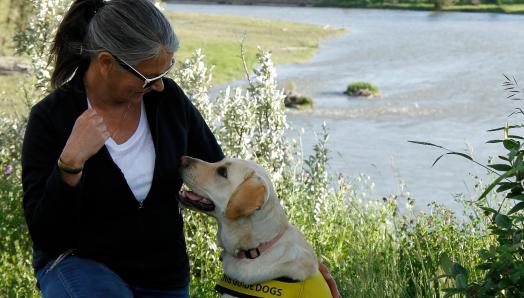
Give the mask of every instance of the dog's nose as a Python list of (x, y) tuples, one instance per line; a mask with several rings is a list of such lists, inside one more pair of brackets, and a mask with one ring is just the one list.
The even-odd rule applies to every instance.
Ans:
[(181, 165), (182, 167), (186, 167), (190, 166), (192, 159), (190, 157), (186, 156), (182, 156), (181, 159)]

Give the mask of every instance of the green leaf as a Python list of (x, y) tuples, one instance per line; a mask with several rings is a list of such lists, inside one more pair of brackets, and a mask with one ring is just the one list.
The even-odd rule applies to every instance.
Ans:
[(523, 157), (522, 153), (519, 153), (516, 160), (514, 161), (513, 166), (519, 169), (520, 172), (521, 167), (522, 169), (523, 163)]
[(489, 213), (497, 214), (499, 212), (494, 209), (489, 207), (488, 207), (481, 206), (479, 207)]
[(434, 281), (438, 280), (442, 278), (446, 278), (451, 277), (451, 275), (443, 274), (438, 276), (428, 279), (430, 280), (427, 281)]
[(482, 263), (484, 264), (477, 265), (476, 268), (478, 268), (480, 270), (487, 270), (491, 269), (491, 268), (493, 264), (494, 263)]
[(494, 191), (498, 192), (502, 192), (512, 188), (518, 186), (518, 183), (514, 182), (503, 182), (499, 184), (500, 186)]
[(518, 149), (511, 149), (509, 153), (508, 154), (508, 159), (513, 160), (517, 155), (519, 151)]
[(524, 201), (524, 194), (514, 193), (510, 193), (505, 196), (509, 199), (515, 200)]
[(493, 181), (485, 190), (481, 195), (478, 200), (480, 200), (484, 198), (492, 189), (504, 179), (508, 177), (513, 175), (516, 171), (516, 169), (512, 168), (510, 171), (506, 172)]
[[(493, 132), (503, 130), (507, 128), (505, 127), (502, 127), (498, 128), (487, 130), (489, 132)], [(520, 128), (524, 126), (522, 125), (514, 125), (506, 127), (510, 129), (515, 128)]]
[(452, 262), (447, 253), (444, 253), (440, 255), (439, 259), (439, 263), (442, 270), (448, 275), (452, 275), (451, 266), (452, 268)]
[(455, 279), (457, 288), (461, 289), (465, 289), (467, 286), (467, 281), (466, 276), (465, 276), (462, 274), (458, 274)]
[[(513, 234), (512, 239), (513, 237), (513, 243), (519, 245), (517, 244), (521, 243), (522, 239), (522, 232), (523, 234), (522, 230), (516, 230)], [(524, 274), (524, 271), (523, 272)]]
[(521, 147), (520, 146), (519, 142), (513, 141), (515, 140), (507, 139), (503, 141), (503, 143), (504, 147), (508, 150), (517, 150)]
[(498, 213), (495, 217), (495, 222), (497, 225), (498, 226), (502, 228), (507, 229), (511, 228), (512, 224), (510, 219), (508, 216)]
[(479, 252), (479, 256), (483, 259), (489, 259), (494, 257), (494, 253), (486, 249), (480, 249)]
[(445, 149), (444, 147), (430, 143), (427, 142), (415, 141), (408, 140), (408, 142), (421, 145), (437, 147), (438, 148)]
[(522, 278), (522, 273), (518, 271), (515, 271), (511, 273), (510, 276), (511, 281), (515, 284)]
[(470, 156), (466, 154), (458, 152), (449, 152), (444, 154), (443, 154), (436, 159), (432, 165), (433, 166), (443, 157), (447, 155), (457, 155), (473, 161), (473, 158)]
[(504, 164), (491, 164), (487, 166), (491, 168), (492, 168), (498, 171), (509, 171), (512, 167), (510, 165)]
[(520, 136), (516, 135), (508, 135), (508, 138), (515, 139), (519, 139), (524, 140), (524, 138)]
[(466, 289), (451, 288), (447, 288), (442, 290), (445, 292), (447, 292), (446, 293), (443, 298), (447, 298), (451, 297), (456, 294), (463, 293), (464, 293)]
[(521, 210), (524, 209), (524, 202), (520, 202), (517, 204), (512, 208), (511, 209), (508, 213), (508, 214), (512, 214)]
[(518, 183), (514, 182), (505, 182), (498, 184), (500, 185), (496, 190), (496, 192), (502, 192), (511, 189), (516, 186), (518, 186)]
[(487, 143), (501, 143), (504, 141), (502, 140), (491, 140), (489, 141), (485, 142)]
[(457, 275), (461, 274), (465, 276), (469, 275), (468, 274), (468, 270), (463, 267), (463, 266), (456, 262), (453, 262), (452, 264), (451, 271), (452, 275), (456, 277)]
[(509, 161), (510, 160), (506, 157), (501, 155), (499, 155), (498, 158), (505, 161)]

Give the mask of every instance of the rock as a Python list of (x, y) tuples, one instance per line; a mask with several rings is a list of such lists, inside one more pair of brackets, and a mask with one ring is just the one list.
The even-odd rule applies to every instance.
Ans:
[(0, 56), (0, 75), (10, 75), (20, 73), (25, 73), (29, 72), (30, 68), (30, 64), (27, 62), (16, 57)]
[(290, 91), (286, 91), (285, 96), (284, 103), (286, 107), (291, 108), (303, 109), (308, 108), (312, 108), (314, 105), (313, 101), (310, 97), (294, 93)]

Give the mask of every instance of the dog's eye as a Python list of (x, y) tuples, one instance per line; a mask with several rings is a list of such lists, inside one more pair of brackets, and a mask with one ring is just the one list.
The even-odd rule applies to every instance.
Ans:
[(227, 168), (222, 166), (222, 167), (217, 168), (217, 174), (225, 178), (227, 178)]

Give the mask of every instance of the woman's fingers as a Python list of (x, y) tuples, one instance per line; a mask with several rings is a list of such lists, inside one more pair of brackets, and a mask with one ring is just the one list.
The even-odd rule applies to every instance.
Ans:
[(341, 298), (341, 296), (339, 292), (337, 287), (336, 282), (332, 276), (331, 275), (328, 269), (323, 263), (319, 262), (319, 270), (323, 276), (327, 283), (330, 289), (331, 293), (334, 298)]

